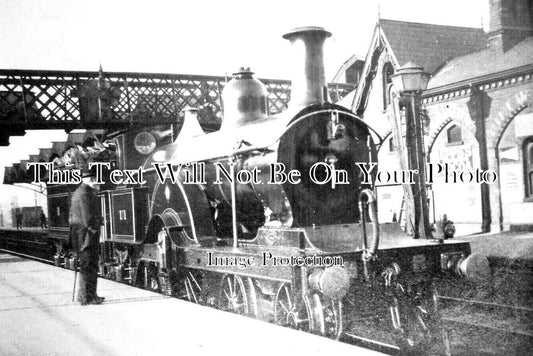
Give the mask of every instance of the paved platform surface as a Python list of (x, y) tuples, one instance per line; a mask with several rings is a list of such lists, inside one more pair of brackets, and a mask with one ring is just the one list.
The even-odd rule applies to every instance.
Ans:
[(533, 232), (518, 232), (504, 231), (504, 232), (480, 234), (476, 234), (458, 237), (457, 239), (464, 240), (471, 242), (471, 246), (472, 252), (476, 252), (488, 257), (501, 258), (511, 260), (518, 260), (522, 261), (533, 262)]
[(74, 272), (6, 254), (0, 254), (0, 355), (42, 356), (47, 355), (105, 356), (126, 355), (181, 355), (187, 352), (192, 355), (348, 355), (379, 355), (379, 353), (248, 318), (197, 305), (99, 278), (98, 293), (107, 298), (103, 305), (81, 306), (71, 301)]

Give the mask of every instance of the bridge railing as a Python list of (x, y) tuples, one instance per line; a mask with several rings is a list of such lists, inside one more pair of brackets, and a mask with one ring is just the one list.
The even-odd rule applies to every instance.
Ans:
[[(200, 116), (203, 125), (215, 127), (220, 124), (221, 112), (221, 92), (229, 78), (221, 76), (112, 72), (17, 70), (0, 70), (0, 124), (9, 130), (11, 135), (23, 134), (25, 129), (44, 129), (105, 128), (135, 124), (159, 124), (179, 121), (183, 107), (189, 106), (201, 109)], [(290, 81), (282, 80), (260, 79), (267, 87), (269, 93), (268, 100), (270, 113), (274, 115), (286, 109), (290, 98)], [(334, 102), (338, 100), (354, 89), (354, 85), (340, 84), (329, 84), (330, 96)]]

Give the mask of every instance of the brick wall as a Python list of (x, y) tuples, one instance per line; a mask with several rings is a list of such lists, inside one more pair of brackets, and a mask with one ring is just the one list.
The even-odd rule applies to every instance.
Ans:
[[(508, 165), (502, 166), (498, 144), (503, 134), (510, 125), (514, 125), (515, 118), (533, 104), (533, 81), (525, 77), (520, 81), (510, 82), (504, 86), (505, 81), (496, 82), (483, 89), (489, 99), (490, 103), (484, 102), (484, 108), (486, 117), (484, 121), (488, 168), (499, 174), (497, 183), (489, 185), (488, 199), (490, 203), (491, 221), (491, 230), (496, 231), (514, 224), (533, 224), (533, 202), (524, 201), (524, 184), (523, 177), (520, 173), (522, 166), (512, 168)], [(425, 104), (430, 123), (429, 134), (427, 138), (428, 145), (432, 146), (431, 155), (431, 161), (437, 160), (438, 153), (455, 150), (456, 147), (447, 146), (445, 137), (447, 128), (454, 123), (462, 126), (465, 145), (471, 145), (473, 154), (472, 161), (479, 163), (480, 154), (478, 141), (475, 137), (476, 131), (476, 126), (469, 113), (467, 105), (471, 92), (465, 90), (464, 94), (449, 99)], [(528, 116), (520, 119), (522, 127), (531, 127), (533, 136), (533, 116)], [(458, 201), (467, 199), (473, 204), (473, 195), (461, 196), (460, 192), (456, 190), (452, 193), (457, 197)], [(516, 189), (520, 191), (519, 199), (516, 199), (516, 193), (511, 191), (509, 179), (516, 180)], [(516, 151), (521, 152), (521, 141), (525, 136), (516, 139)], [(505, 204), (509, 199), (513, 200), (513, 205)], [(529, 133), (522, 131), (519, 135), (529, 135)], [(441, 203), (437, 197), (437, 205)], [(476, 189), (472, 187), (470, 193)], [(512, 193), (514, 198), (509, 197)]]

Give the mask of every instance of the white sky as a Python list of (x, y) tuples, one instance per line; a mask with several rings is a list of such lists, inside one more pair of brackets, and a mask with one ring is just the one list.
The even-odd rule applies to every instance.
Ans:
[(341, 63), (354, 53), (365, 54), (376, 19), (379, 5), (382, 18), (463, 26), (480, 27), (482, 15), (487, 14), (488, 0), (403, 0), (362, 1), (358, 0), (309, 0), (305, 1), (275, 0), (254, 1), (232, 0), (207, 1), (155, 0), (146, 1), (130, 0), (0, 0), (0, 68), (83, 70), (97, 70), (100, 61), (106, 71), (159, 72), (222, 75), (244, 65), (251, 65), (259, 77), (276, 78), (288, 78), (288, 70), (284, 56), (288, 43), (279, 36), (295, 26), (314, 25), (323, 26), (334, 34), (327, 43), (326, 58), (327, 72), (330, 79)]
[[(97, 70), (101, 62), (105, 71), (146, 72), (220, 75), (234, 72), (239, 66), (250, 66), (260, 78), (291, 79), (287, 63), (288, 43), (280, 36), (295, 26), (322, 26), (334, 34), (325, 45), (326, 72), (328, 80), (332, 78), (339, 66), (354, 53), (365, 56), (380, 9), (381, 18), (459, 26), (480, 27), (483, 16), (485, 29), (488, 21), (488, 0), (383, 0), (379, 1), (347, 0), (298, 1), (282, 0), (247, 1), (241, 0), (172, 0), (23, 0), (0, 0), (0, 69)], [(50, 147), (50, 140), (59, 140), (66, 136), (62, 131), (28, 132), (25, 137), (11, 138), (10, 148), (0, 148), (0, 166), (9, 165), (37, 152), (39, 147)], [(0, 208), (11, 202), (11, 195), (16, 194), (20, 205), (34, 205), (34, 194), (24, 189), (0, 186)]]

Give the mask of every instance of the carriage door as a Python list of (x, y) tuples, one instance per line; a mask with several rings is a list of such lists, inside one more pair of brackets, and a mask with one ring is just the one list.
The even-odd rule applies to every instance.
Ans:
[(148, 196), (147, 189), (143, 188), (125, 188), (115, 190), (110, 193), (110, 207), (111, 229), (111, 240), (122, 242), (140, 242), (144, 238), (145, 230), (148, 218)]

